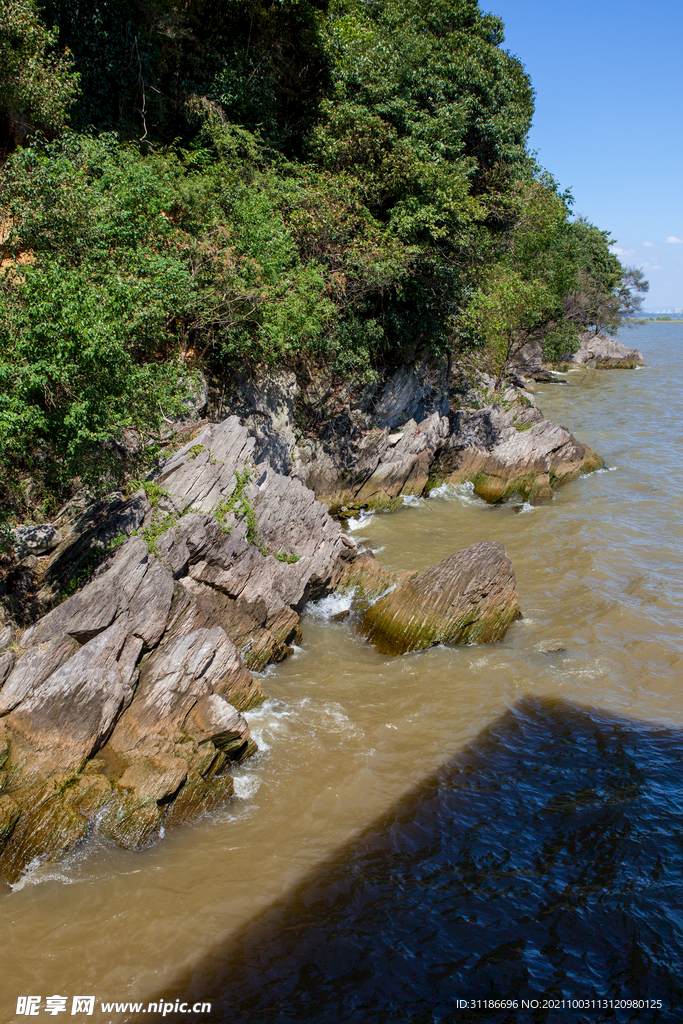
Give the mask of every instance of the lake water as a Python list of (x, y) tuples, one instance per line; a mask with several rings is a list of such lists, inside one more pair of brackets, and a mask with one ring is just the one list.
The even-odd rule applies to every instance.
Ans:
[[(326, 601), (305, 614), (303, 648), (263, 675), (269, 702), (247, 717), (262, 751), (236, 773), (237, 801), (142, 853), (128, 853), (95, 838), (60, 864), (39, 867), (1, 897), (3, 980), (0, 1019), (13, 1022), (19, 994), (67, 995), (69, 1021), (72, 995), (96, 995), (95, 1020), (153, 1020), (156, 1016), (101, 1011), (99, 1001), (207, 1000), (214, 1009), (188, 1019), (220, 1022), (267, 1022), (598, 1021), (682, 1021), (683, 1009), (683, 486), (679, 460), (683, 449), (682, 324), (650, 324), (621, 333), (623, 340), (642, 349), (648, 366), (634, 371), (572, 372), (567, 386), (538, 385), (539, 406), (603, 455), (607, 468), (561, 488), (549, 506), (483, 505), (466, 487), (444, 488), (397, 511), (352, 522), (354, 535), (392, 569), (423, 569), (469, 543), (495, 538), (505, 543), (516, 573), (523, 615), (499, 645), (435, 649), (398, 658), (382, 657), (355, 633), (353, 620), (329, 622), (340, 602)], [(484, 1006), (484, 1002), (517, 999), (517, 1007)]]

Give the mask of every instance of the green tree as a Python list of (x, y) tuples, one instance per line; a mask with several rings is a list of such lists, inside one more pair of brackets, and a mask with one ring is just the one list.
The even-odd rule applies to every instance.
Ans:
[(0, 115), (4, 123), (0, 132), (0, 149), (5, 152), (24, 142), (31, 133), (38, 129), (52, 136), (65, 127), (68, 111), (75, 99), (78, 87), (78, 76), (75, 72), (70, 54), (56, 51), (57, 32), (47, 28), (40, 18), (34, 0), (0, 0)]
[(479, 350), (479, 362), (495, 379), (494, 389), (499, 391), (509, 369), (522, 348), (531, 341), (537, 339), (553, 314), (553, 297), (545, 285), (537, 281), (527, 281), (514, 271), (499, 267), (491, 276), (486, 285), (476, 290), (471, 298), (466, 311), (460, 318), (457, 326), (460, 334), (471, 338)]

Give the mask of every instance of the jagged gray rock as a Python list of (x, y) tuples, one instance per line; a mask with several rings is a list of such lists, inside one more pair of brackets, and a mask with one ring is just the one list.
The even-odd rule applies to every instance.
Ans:
[(599, 369), (619, 369), (626, 368), (631, 369), (645, 364), (642, 354), (639, 350), (627, 346), (613, 338), (607, 336), (591, 333), (586, 333), (581, 336), (581, 343), (578, 352), (567, 354), (560, 359), (560, 364), (570, 367), (583, 367)]
[(14, 535), (14, 546), (18, 558), (23, 558), (28, 555), (41, 556), (51, 551), (57, 547), (61, 539), (59, 530), (50, 524), (40, 525), (22, 525), (16, 528)]
[[(485, 500), (497, 500), (516, 492), (538, 501), (550, 497), (553, 487), (597, 463), (597, 457), (563, 428), (544, 419), (524, 378), (482, 408), (473, 408), (477, 396), (462, 388), (451, 409), (446, 364), (421, 358), (354, 396), (348, 389), (319, 396), (323, 419), (329, 398), (337, 412), (308, 437), (295, 424), (300, 388), (293, 375), (274, 376), (262, 398), (255, 389), (241, 399), (249, 409), (246, 424), (235, 416), (191, 428), (195, 433), (156, 469), (133, 496), (116, 493), (88, 508), (65, 532), (44, 573), (40, 599), (47, 603), (88, 576), (90, 581), (45, 614), (0, 657), (0, 785), (13, 787), (0, 809), (0, 871), (14, 879), (32, 858), (56, 855), (81, 839), (92, 822), (118, 842), (133, 848), (152, 841), (162, 827), (187, 820), (232, 793), (229, 763), (254, 751), (243, 713), (265, 697), (251, 671), (286, 656), (299, 635), (299, 617), (305, 602), (350, 581), (357, 550), (317, 497), (333, 507), (388, 506), (401, 495), (422, 494), (430, 481), (470, 479)], [(433, 642), (463, 638), (496, 639), (514, 616), (517, 600), (503, 587), (489, 609), (467, 584), (467, 600), (479, 610), (473, 619), (456, 601), (449, 612), (437, 607), (440, 624), (430, 634), (424, 612), (420, 634)], [(368, 593), (387, 579), (385, 570), (366, 571)], [(490, 586), (494, 560), (472, 562)], [(395, 579), (398, 595), (408, 584), (404, 573)]]
[(153, 840), (162, 825), (187, 820), (233, 793), (226, 767), (255, 750), (243, 711), (265, 699), (263, 691), (242, 658), (259, 667), (286, 654), (289, 642), (299, 635), (299, 613), (306, 600), (332, 586), (357, 550), (302, 481), (276, 473), (266, 461), (256, 466), (257, 442), (235, 416), (219, 424), (206, 425), (162, 465), (151, 481), (129, 500), (118, 494), (85, 513), (56, 552), (54, 580), (61, 579), (71, 551), (77, 568), (99, 562), (89, 582), (38, 620), (2, 658), (0, 672), (0, 761), (5, 785), (11, 786), (11, 805), (2, 805), (0, 870), (13, 880), (33, 857), (57, 855), (83, 837), (90, 821), (122, 845), (137, 847)]
[(508, 418), (498, 409), (456, 414), (460, 419), (459, 429), (453, 431), (439, 453), (438, 468), (435, 474), (439, 479), (451, 482), (472, 481), (476, 494), (490, 503), (517, 494), (535, 504), (550, 500), (556, 487), (602, 465), (602, 461), (590, 447), (580, 442), (565, 428), (541, 417), (522, 431), (511, 426)]
[(141, 643), (130, 643), (126, 622), (117, 622), (87, 642), (24, 696), (0, 722), (0, 735), (10, 743), (12, 778), (20, 777), (24, 785), (36, 777), (59, 771), (80, 771), (89, 757), (99, 749), (108, 735), (119, 713), (132, 698), (136, 673), (135, 667)]
[(104, 572), (98, 573), (92, 581), (42, 618), (23, 635), (22, 644), (27, 647), (43, 642), (61, 634), (68, 634), (81, 643), (95, 636), (117, 619), (124, 615), (130, 634), (140, 638), (147, 649), (156, 645), (164, 632), (173, 595), (173, 582), (170, 572), (157, 559), (149, 556), (147, 543), (141, 538), (133, 538), (121, 546)]

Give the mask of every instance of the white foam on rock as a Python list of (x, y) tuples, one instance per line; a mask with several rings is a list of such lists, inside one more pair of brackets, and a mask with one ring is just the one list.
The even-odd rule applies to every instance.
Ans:
[(435, 488), (430, 491), (430, 498), (440, 498), (448, 500), (456, 500), (465, 505), (477, 505), (486, 504), (474, 493), (474, 484), (470, 481), (466, 481), (461, 483), (444, 483)]
[(330, 621), (333, 617), (351, 609), (352, 599), (351, 595), (347, 594), (332, 594), (308, 605), (306, 609), (306, 614), (322, 621)]
[(248, 799), (254, 797), (260, 787), (260, 778), (253, 772), (245, 773), (241, 774), (235, 774), (233, 778), (234, 792), (236, 797), (240, 799)]
[(374, 510), (361, 510), (356, 517), (352, 517), (346, 520), (346, 524), (349, 530), (354, 531), (360, 529), (368, 519), (375, 515)]

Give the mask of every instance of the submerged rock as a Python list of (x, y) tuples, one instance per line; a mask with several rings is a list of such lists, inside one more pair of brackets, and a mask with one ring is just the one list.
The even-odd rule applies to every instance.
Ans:
[(495, 542), (482, 542), (468, 547), (450, 556), (422, 573), (412, 574), (368, 607), (361, 625), (361, 632), (384, 654), (402, 654), (408, 651), (422, 649), (441, 643), (489, 643), (502, 639), (511, 623), (521, 617), (515, 578), (510, 561), (502, 544)]

